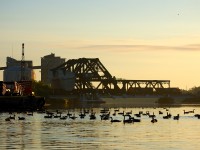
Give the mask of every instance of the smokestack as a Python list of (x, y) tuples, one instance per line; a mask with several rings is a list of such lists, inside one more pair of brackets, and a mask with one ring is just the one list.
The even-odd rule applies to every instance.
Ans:
[(24, 51), (24, 43), (22, 43), (22, 54), (21, 67), (21, 81), (25, 80), (25, 64)]
[(22, 43), (22, 61), (24, 57), (24, 43)]

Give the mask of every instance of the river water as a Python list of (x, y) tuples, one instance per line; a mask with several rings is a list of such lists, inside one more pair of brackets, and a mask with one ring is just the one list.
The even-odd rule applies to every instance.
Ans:
[[(101, 120), (100, 111), (104, 108), (100, 107), (86, 108), (95, 112), (96, 120), (90, 120), (89, 115), (91, 114), (86, 114), (85, 118), (81, 119), (79, 116), (81, 109), (79, 108), (67, 108), (59, 107), (56, 108), (50, 107), (46, 110), (56, 113), (57, 108), (62, 112), (62, 116), (67, 115), (68, 111), (77, 117), (75, 120), (68, 118), (66, 120), (62, 120), (59, 118), (44, 118), (45, 113), (37, 112), (33, 112), (33, 116), (23, 113), (19, 113), (10, 114), (6, 112), (0, 114), (0, 149), (54, 149), (85, 149), (120, 150), (124, 149), (151, 150), (196, 150), (200, 149), (200, 119), (193, 116), (200, 113), (200, 106), (181, 106), (179, 107), (167, 107), (168, 111), (162, 107), (144, 107), (108, 108), (111, 116), (115, 119), (122, 120), (122, 122), (111, 123), (110, 120)], [(141, 122), (138, 122), (126, 124), (123, 123), (123, 116), (116, 112), (116, 116), (113, 115), (115, 109), (119, 109), (119, 112), (132, 112), (131, 117), (141, 111), (146, 114), (147, 110), (151, 114), (155, 113), (158, 122), (154, 123), (151, 123), (151, 119), (146, 115), (141, 115)], [(168, 113), (172, 114), (172, 119), (162, 119)], [(15, 115), (15, 120), (5, 121), (6, 117), (13, 116)], [(173, 116), (179, 114), (180, 114), (180, 120), (174, 120)], [(194, 113), (184, 114), (183, 110), (190, 111), (194, 109)], [(18, 116), (25, 117), (25, 120), (18, 120)], [(159, 114), (159, 110), (163, 112), (163, 114)]]

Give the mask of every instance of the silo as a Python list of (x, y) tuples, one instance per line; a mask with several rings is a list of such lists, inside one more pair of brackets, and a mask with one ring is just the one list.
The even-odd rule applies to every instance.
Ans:
[(51, 75), (51, 71), (50, 71), (51, 69), (56, 67), (64, 63), (65, 61), (65, 59), (64, 58), (56, 57), (55, 54), (51, 53), (50, 55), (47, 55), (41, 58), (41, 79), (42, 83), (47, 84), (45, 85), (50, 85), (51, 83), (52, 78)]
[[(21, 66), (12, 66), (7, 68), (6, 68), (3, 73), (3, 78), (4, 82), (15, 81), (20, 81), (21, 79)], [(24, 80), (29, 80), (29, 81), (34, 79), (34, 73), (31, 68), (25, 67), (24, 70)]]

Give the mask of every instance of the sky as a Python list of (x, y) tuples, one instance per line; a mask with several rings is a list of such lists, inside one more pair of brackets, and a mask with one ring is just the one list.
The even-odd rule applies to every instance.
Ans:
[[(100, 60), (112, 75), (118, 78), (138, 80), (171, 80), (171, 87), (177, 87), (187, 90), (196, 86), (200, 86), (200, 16), (200, 0), (16, 0), (0, 0), (0, 67), (6, 66), (6, 57), (9, 56), (21, 61), (21, 45), (25, 42), (25, 60), (32, 60), (34, 65), (40, 65), (40, 61), (41, 57), (53, 53), (57, 56), (68, 59), (87, 58), (99, 58)], [(40, 81), (40, 72), (36, 70), (36, 79)], [(0, 80), (3, 80), (3, 72), (0, 70)]]

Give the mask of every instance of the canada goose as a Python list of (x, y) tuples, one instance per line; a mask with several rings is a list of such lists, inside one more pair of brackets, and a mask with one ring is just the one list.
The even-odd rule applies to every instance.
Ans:
[(89, 113), (89, 110), (84, 109), (84, 113), (87, 114)]
[(121, 122), (121, 120), (113, 119), (111, 116), (110, 119), (111, 117), (111, 122)]
[(190, 113), (194, 113), (194, 110), (196, 109), (191, 110), (193, 111), (187, 111)]
[(18, 117), (18, 120), (25, 120), (25, 117)]
[(141, 113), (139, 112), (138, 114), (134, 114), (134, 116), (139, 117), (141, 117)]
[(149, 114), (149, 118), (157, 117), (154, 115), (154, 111), (152, 115)]
[(123, 112), (119, 112), (118, 114), (120, 115), (124, 115), (124, 110)]
[(107, 114), (100, 115), (102, 121), (103, 120), (108, 120), (110, 116), (110, 112)]
[(126, 112), (127, 116), (128, 115), (132, 114), (132, 109), (130, 112)]
[(100, 109), (100, 113), (106, 113), (110, 110), (105, 108), (101, 110)]
[(10, 121), (10, 117), (9, 117), (4, 120), (6, 121)]
[(61, 116), (61, 114), (58, 115), (57, 113), (55, 116), (54, 114), (54, 118), (60, 118)]
[(159, 114), (163, 114), (163, 112), (161, 111), (159, 111)]
[(119, 111), (119, 109), (115, 109), (114, 111)]
[(72, 119), (74, 120), (77, 118), (74, 113), (73, 116), (68, 117)]
[(129, 119), (133, 121), (134, 122), (141, 122), (141, 120), (140, 119), (136, 119), (130, 115), (129, 114)]
[(156, 120), (153, 116), (151, 122), (153, 123), (157, 122), (157, 118)]
[(174, 116), (174, 120), (179, 120), (179, 116), (180, 117), (178, 113), (177, 116)]
[(43, 114), (47, 112), (44, 110), (37, 110), (38, 115), (39, 114)]
[(67, 116), (69, 116), (69, 117), (73, 114), (69, 113), (69, 110), (68, 110)]
[(66, 120), (67, 118), (67, 116), (63, 116), (59, 118), (62, 120)]
[(184, 114), (189, 114), (189, 111), (182, 110), (184, 111)]
[(27, 115), (32, 116), (33, 116), (33, 111), (29, 112), (27, 112)]
[(139, 111), (139, 114), (143, 114), (143, 111)]
[(52, 116), (53, 116), (54, 113), (52, 112), (46, 111), (46, 114)]
[(8, 118), (15, 120), (15, 115), (11, 116)]
[(43, 117), (46, 118), (52, 118), (54, 116), (50, 114), (46, 114), (48, 115)]
[(58, 110), (56, 110), (57, 115), (58, 114), (62, 114), (62, 112)]
[(171, 118), (172, 115), (170, 114), (172, 113), (168, 113), (169, 118)]
[(83, 114), (82, 111), (80, 115), (79, 113), (80, 118), (82, 119), (86, 116), (84, 112)]
[(96, 118), (95, 113), (91, 113), (90, 118), (90, 120), (95, 120)]
[(167, 111), (167, 115), (162, 117), (164, 118), (162, 119), (169, 119), (171, 117)]
[(56, 115), (54, 115), (54, 118), (60, 118), (62, 113), (62, 112), (57, 111)]
[(127, 123), (134, 123), (134, 122), (131, 118), (130, 120), (130, 116), (128, 119), (125, 119), (125, 114), (124, 116), (123, 122), (124, 124)]
[(200, 114), (195, 114), (194, 117), (199, 117), (200, 115)]
[(47, 115), (43, 117), (46, 118), (52, 118), (54, 113), (52, 112), (47, 111), (46, 113)]
[(149, 115), (149, 111), (145, 111), (147, 112), (142, 114), (146, 116), (147, 115)]

